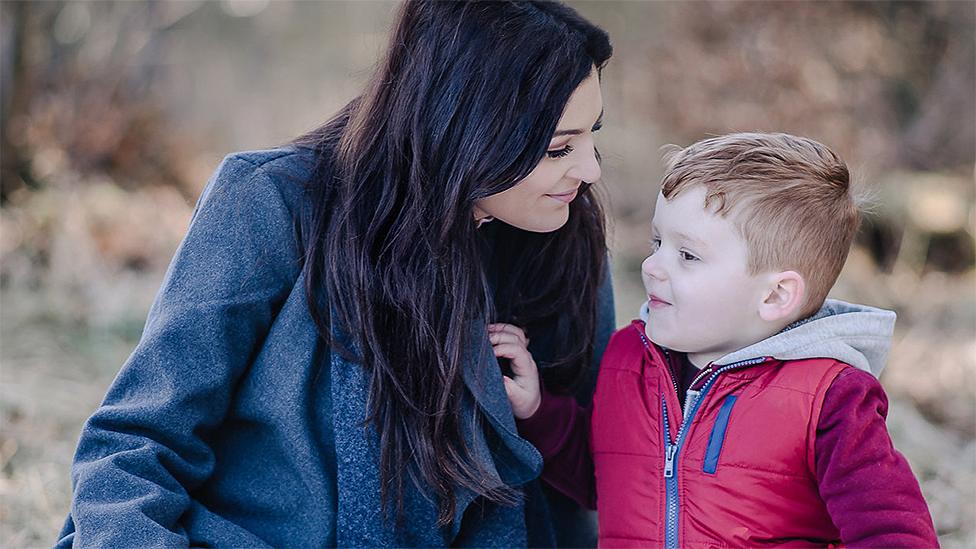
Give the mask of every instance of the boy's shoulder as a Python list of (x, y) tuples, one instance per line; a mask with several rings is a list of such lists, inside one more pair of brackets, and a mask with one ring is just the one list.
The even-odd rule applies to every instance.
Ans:
[(639, 319), (634, 319), (629, 323), (615, 330), (612, 334), (610, 340), (610, 345), (629, 345), (644, 346), (643, 339), (644, 321)]
[(839, 415), (841, 422), (854, 421), (856, 416), (847, 412), (864, 407), (883, 411), (887, 409), (888, 397), (879, 379), (871, 372), (834, 358), (822, 357), (777, 361), (775, 378), (770, 384), (791, 393), (799, 392), (819, 396), (814, 400), (821, 403), (818, 407), (826, 414)]
[[(834, 359), (825, 358), (817, 359), (823, 366), (828, 375), (826, 380), (828, 392), (838, 392), (842, 386), (844, 391), (853, 389), (863, 394), (874, 393), (886, 395), (879, 379), (869, 371), (864, 370), (848, 363)], [(810, 359), (803, 361), (789, 361), (787, 362), (805, 362), (801, 366), (809, 367)]]
[(603, 356), (601, 368), (622, 369), (640, 368), (642, 358), (650, 345), (644, 334), (644, 322), (640, 320), (633, 320), (632, 322), (616, 330), (611, 336)]
[(838, 378), (853, 374), (860, 378), (862, 375), (877, 382), (873, 375), (841, 360), (831, 357), (807, 357), (795, 359), (773, 359), (767, 363), (771, 369), (770, 373), (772, 377), (767, 379), (765, 383), (793, 392), (797, 391), (810, 394), (826, 393)]

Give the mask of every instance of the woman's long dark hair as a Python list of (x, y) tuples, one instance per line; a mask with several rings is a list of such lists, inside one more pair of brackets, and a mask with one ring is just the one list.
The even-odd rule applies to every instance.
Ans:
[[(517, 501), (518, 493), (505, 485), (486, 485), (486, 477), (462, 435), (460, 412), (466, 389), (460, 376), (466, 354), (484, 342), (471, 340), (472, 321), (509, 321), (534, 334), (546, 332), (557, 355), (545, 359), (565, 390), (579, 379), (593, 354), (598, 285), (604, 273), (606, 249), (603, 212), (592, 192), (582, 192), (570, 206), (569, 222), (557, 231), (538, 235), (503, 225), (496, 228), (497, 287), (490, 289), (483, 266), (483, 246), (473, 218), (475, 201), (508, 189), (527, 176), (542, 159), (570, 95), (596, 66), (600, 70), (613, 52), (606, 34), (564, 5), (553, 2), (434, 2), (407, 0), (398, 15), (386, 55), (364, 93), (324, 125), (295, 142), (318, 150), (321, 158), (309, 185), (309, 212), (303, 225), (306, 285), (311, 312), (321, 337), (337, 350), (362, 363), (370, 378), (369, 418), (380, 435), (382, 499), (395, 498), (398, 517), (402, 515), (404, 471), (427, 494), (437, 497), (440, 525), (449, 524), (455, 511), (454, 489), (462, 486), (501, 504)], [(333, 326), (352, 338), (348, 347), (333, 339)]]

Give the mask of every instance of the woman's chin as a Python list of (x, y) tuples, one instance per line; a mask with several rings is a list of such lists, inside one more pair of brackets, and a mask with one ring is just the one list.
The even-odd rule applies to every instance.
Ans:
[(550, 214), (529, 219), (521, 219), (507, 220), (503, 218), (499, 218), (507, 224), (529, 232), (540, 233), (547, 233), (556, 231), (563, 227), (568, 221), (568, 207), (565, 212), (554, 215)]

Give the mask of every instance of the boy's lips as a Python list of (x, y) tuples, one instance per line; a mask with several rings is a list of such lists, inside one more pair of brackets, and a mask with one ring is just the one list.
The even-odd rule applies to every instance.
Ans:
[(648, 304), (650, 308), (658, 308), (668, 306), (672, 304), (660, 298), (653, 294), (648, 294)]

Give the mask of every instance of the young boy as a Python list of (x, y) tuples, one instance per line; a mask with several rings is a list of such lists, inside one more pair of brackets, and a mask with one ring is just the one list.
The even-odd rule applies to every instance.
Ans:
[(640, 319), (615, 333), (603, 358), (591, 411), (583, 411), (572, 398), (543, 392), (522, 331), (510, 325), (493, 325), (489, 333), (497, 355), (512, 359), (514, 378), (504, 380), (522, 436), (537, 446), (546, 461), (543, 479), (579, 502), (597, 508), (601, 546), (712, 547), (716, 546), (821, 545), (937, 547), (938, 543), (926, 504), (906, 460), (893, 448), (886, 429), (887, 397), (876, 379), (884, 365), (896, 316), (893, 312), (824, 299), (843, 267), (860, 218), (843, 160), (818, 142), (788, 135), (752, 133), (710, 138), (671, 154), (653, 218), (652, 254), (641, 265), (647, 296)]

